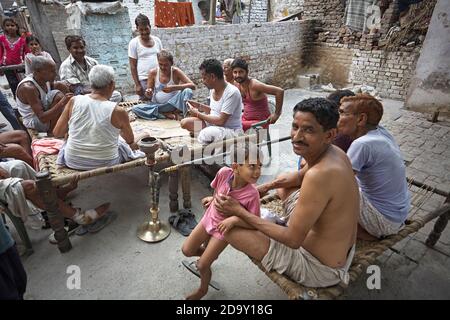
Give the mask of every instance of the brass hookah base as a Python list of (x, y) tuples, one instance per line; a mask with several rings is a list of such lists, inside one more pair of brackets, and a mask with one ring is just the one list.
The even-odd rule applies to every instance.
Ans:
[(157, 208), (155, 209), (151, 208), (150, 211), (152, 218), (150, 221), (145, 222), (138, 227), (137, 234), (140, 239), (146, 242), (158, 242), (163, 240), (169, 236), (171, 229), (169, 225), (160, 221), (158, 217), (159, 209)]

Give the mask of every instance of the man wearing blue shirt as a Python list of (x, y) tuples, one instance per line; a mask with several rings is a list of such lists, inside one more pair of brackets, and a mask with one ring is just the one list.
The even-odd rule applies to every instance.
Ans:
[(360, 205), (360, 213), (358, 231), (358, 237), (367, 240), (378, 239), (398, 232), (402, 227), (407, 217), (410, 206), (410, 200), (407, 185), (405, 167), (400, 150), (391, 134), (379, 124), (383, 114), (383, 105), (371, 95), (362, 94), (352, 97), (346, 97), (342, 99), (339, 109), (340, 116), (338, 124), (339, 133), (349, 136), (353, 141), (347, 152), (359, 185), (361, 198)]

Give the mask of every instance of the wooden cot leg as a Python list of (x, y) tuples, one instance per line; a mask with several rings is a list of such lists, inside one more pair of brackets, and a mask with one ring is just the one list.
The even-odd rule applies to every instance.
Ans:
[(191, 167), (189, 166), (185, 166), (187, 167), (183, 167), (180, 171), (181, 175), (181, 180), (183, 195), (183, 206), (186, 210), (192, 207), (191, 202), (191, 190), (190, 186), (191, 180)]
[[(426, 245), (429, 247), (433, 247), (439, 239), (442, 233), (446, 227), (449, 219), (450, 217), (450, 210), (447, 210), (447, 212), (445, 212), (441, 215), (438, 218), (431, 233), (429, 235), (426, 241)], [(446, 203), (450, 203), (450, 197), (446, 198)]]
[(68, 251), (72, 248), (67, 232), (64, 227), (64, 217), (58, 213), (58, 204), (56, 190), (53, 186), (51, 180), (50, 175), (48, 171), (42, 171), (36, 174), (37, 179), (36, 182), (39, 193), (46, 207), (48, 215), (50, 225), (55, 234), (55, 238), (57, 242), (58, 248), (62, 254)]
[(178, 197), (178, 170), (177, 172), (176, 170), (169, 173), (169, 200), (170, 198), (169, 204), (170, 212), (177, 212), (179, 208)]

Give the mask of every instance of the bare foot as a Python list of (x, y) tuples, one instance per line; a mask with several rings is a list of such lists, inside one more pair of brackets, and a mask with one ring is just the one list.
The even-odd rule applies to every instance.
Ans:
[(199, 288), (187, 296), (186, 295), (186, 300), (199, 300), (206, 295), (207, 291), (204, 291)]
[(177, 120), (177, 119), (176, 115), (172, 112), (164, 112), (160, 114), (164, 115), (167, 119), (173, 120)]
[(105, 203), (104, 203), (94, 209), (97, 213), (97, 217), (99, 217), (95, 220), (97, 220), (106, 214), (107, 211), (109, 210), (110, 204), (109, 202)]
[(79, 216), (73, 220), (76, 222), (82, 225), (87, 225), (95, 222), (104, 216), (108, 210), (110, 206), (110, 203), (104, 203), (93, 210), (91, 209), (87, 210)]

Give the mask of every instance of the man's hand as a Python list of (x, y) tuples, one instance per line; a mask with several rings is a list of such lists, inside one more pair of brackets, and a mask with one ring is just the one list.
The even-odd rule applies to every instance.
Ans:
[(192, 105), (190, 101), (187, 102), (188, 110), (189, 114), (194, 117), (197, 117), (200, 111), (196, 107)]
[(138, 144), (136, 142), (134, 142), (130, 144), (129, 145), (132, 150), (138, 150), (139, 148)]
[(274, 113), (272, 114), (267, 118), (269, 119), (267, 119), (269, 124), (273, 124), (276, 123), (276, 122), (279, 118), (281, 116), (275, 113)]
[(135, 90), (136, 94), (140, 96), (144, 95), (144, 91), (141, 85), (142, 84), (136, 84), (135, 86)]
[(237, 222), (239, 218), (235, 217), (228, 217), (220, 223), (219, 222), (218, 229), (221, 234), (224, 234), (228, 232), (233, 228), (236, 226), (236, 222)]
[(215, 203), (214, 203), (216, 210), (226, 216), (239, 216), (240, 210), (243, 208), (239, 202), (233, 198), (222, 194), (219, 194), (214, 197)]
[(5, 170), (2, 168), (0, 168), (0, 179), (6, 179), (10, 177), (9, 173)]
[(212, 196), (208, 196), (204, 198), (201, 201), (202, 204), (205, 209), (207, 209), (211, 204), (214, 199), (214, 197)]
[(264, 183), (266, 184), (259, 185), (257, 188), (258, 191), (261, 198), (265, 196), (272, 188), (272, 183)]
[(170, 93), (174, 91), (178, 91), (177, 90), (176, 86), (170, 85), (169, 85), (165, 87), (161, 90), (166, 93)]
[(147, 88), (145, 91), (144, 95), (150, 99), (152, 99), (153, 93), (153, 88)]

